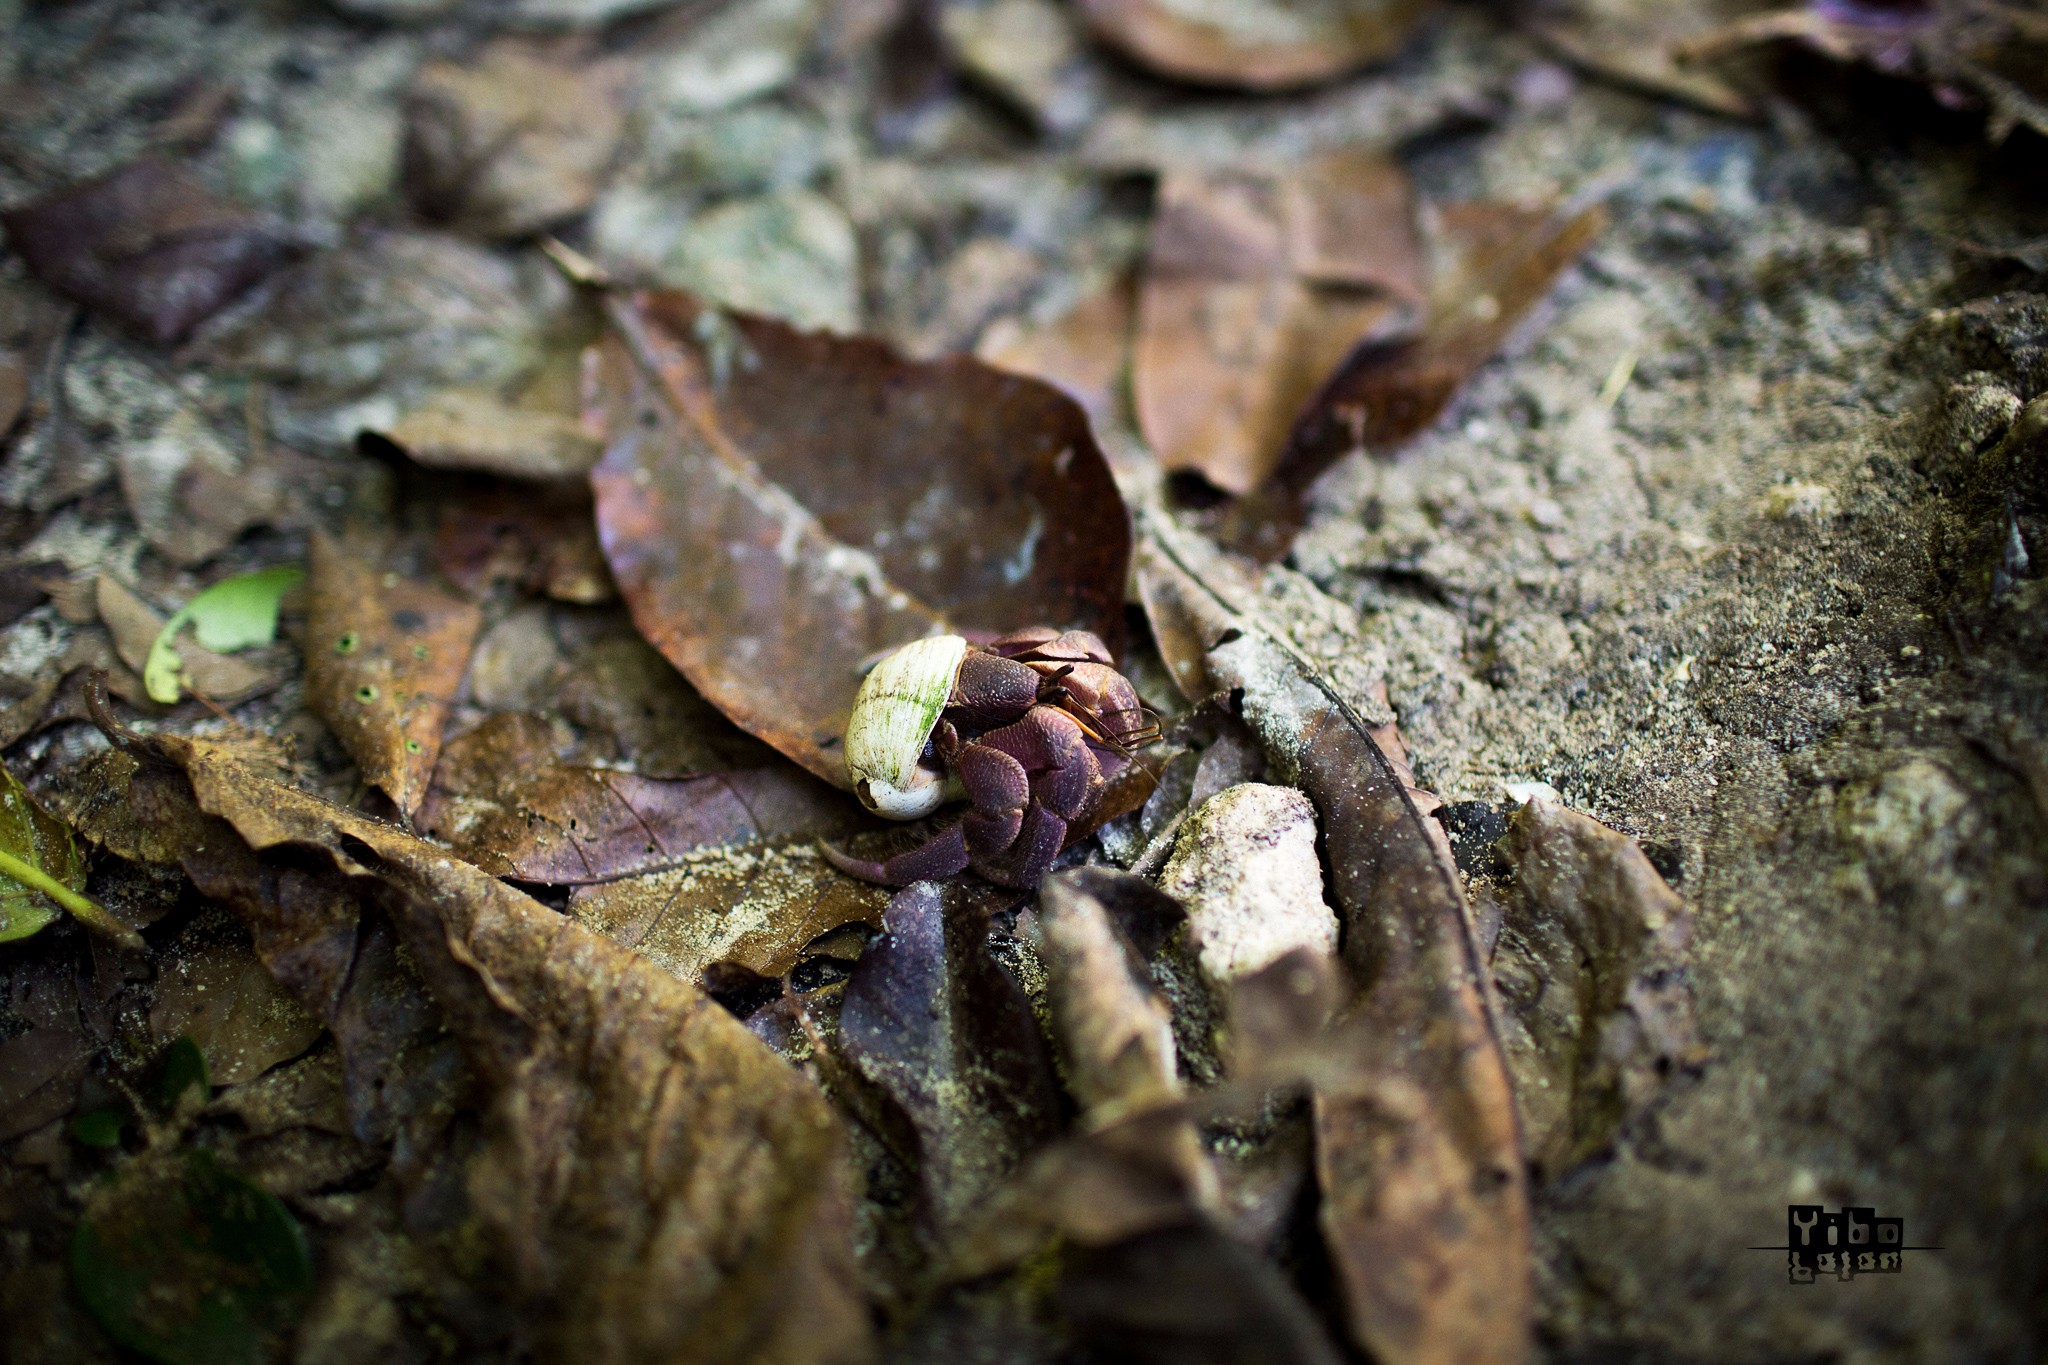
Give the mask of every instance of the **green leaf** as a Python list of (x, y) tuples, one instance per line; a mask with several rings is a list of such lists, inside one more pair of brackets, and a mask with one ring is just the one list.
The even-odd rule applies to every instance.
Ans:
[(280, 1201), (201, 1150), (183, 1149), (137, 1157), (92, 1191), (71, 1243), (71, 1268), (76, 1291), (96, 1320), (116, 1341), (166, 1365), (252, 1365), (278, 1356), (293, 1319), (313, 1283), (313, 1264), (303, 1232)]
[(109, 1107), (91, 1110), (80, 1114), (72, 1121), (72, 1135), (82, 1145), (98, 1148), (112, 1148), (119, 1145), (123, 1128), (127, 1121), (127, 1113), (123, 1108)]
[(0, 942), (24, 938), (40, 930), (57, 917), (60, 907), (94, 930), (129, 948), (143, 948), (141, 937), (81, 892), (86, 880), (86, 868), (68, 826), (41, 808), (9, 770), (0, 766)]
[(181, 1099), (187, 1091), (195, 1088), (199, 1090), (201, 1104), (212, 1096), (207, 1064), (203, 1052), (192, 1038), (181, 1034), (165, 1051), (161, 1084), (161, 1097), (166, 1111), (175, 1112)]
[(151, 647), (144, 669), (145, 690), (152, 699), (164, 704), (174, 704), (182, 694), (182, 659), (175, 647), (176, 637), (190, 623), (197, 643), (203, 648), (224, 654), (269, 643), (276, 637), (280, 603), (283, 595), (304, 576), (299, 566), (279, 566), (227, 578), (199, 593), (168, 620)]

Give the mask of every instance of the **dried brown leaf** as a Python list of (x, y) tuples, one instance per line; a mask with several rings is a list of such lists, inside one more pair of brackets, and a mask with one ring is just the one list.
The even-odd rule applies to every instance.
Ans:
[(467, 860), (497, 876), (561, 885), (605, 882), (670, 866), (704, 849), (766, 840), (831, 837), (862, 826), (856, 807), (834, 789), (791, 767), (777, 767), (668, 780), (558, 762), (546, 721), (528, 713), (509, 713), (492, 718), (445, 746), (418, 818), (419, 826)]
[[(376, 1005), (353, 983), (350, 965), (387, 915), (489, 1101), (465, 1175), (435, 1197), (466, 1189), (467, 1215), (440, 1231), (499, 1309), (495, 1330), (542, 1356), (603, 1361), (820, 1362), (868, 1359), (869, 1328), (853, 1264), (841, 1134), (821, 1095), (705, 996), (430, 844), (244, 770), (204, 739), (124, 740), (181, 767), (199, 807), (227, 823), (186, 858), (200, 884), (249, 920), (274, 971), (328, 1018), (347, 1047), (343, 1015)], [(273, 864), (263, 854), (289, 848), (292, 856)]]
[(1442, 206), (1439, 216), (1446, 266), (1432, 285), (1429, 311), (1419, 336), (1400, 339), (1366, 339), (1344, 356), (1295, 415), (1269, 486), (1223, 510), (1207, 527), (1221, 542), (1266, 561), (1282, 555), (1300, 526), (1311, 484), (1340, 457), (1359, 449), (1382, 455), (1430, 426), (1470, 376), (1488, 361), (1565, 269), (1582, 254), (1607, 224), (1607, 211), (1599, 204), (1573, 213), (1483, 202)]
[(1134, 1110), (1094, 1128), (1080, 1128), (1032, 1153), (1013, 1176), (989, 1197), (957, 1241), (948, 1270), (956, 1278), (969, 1279), (1019, 1265), (1057, 1241), (1085, 1247), (1106, 1246), (1153, 1231), (1196, 1224), (1212, 1211), (1214, 1177), (1200, 1177), (1184, 1158), (1184, 1138), (1194, 1106), (1187, 1103)]
[(1714, 112), (1741, 118), (1755, 117), (1754, 102), (1708, 63), (1688, 60), (1682, 55), (1685, 44), (1708, 33), (1729, 17), (1732, 6), (1725, 4), (1675, 5), (1656, 0), (1581, 4), (1564, 13), (1546, 15), (1531, 21), (1533, 31), (1568, 61), (1596, 75), (1650, 93), (1672, 97)]
[(1124, 423), (1122, 389), (1128, 365), (1136, 300), (1131, 280), (1121, 278), (1084, 297), (1059, 319), (1039, 326), (1027, 326), (1012, 318), (999, 319), (984, 331), (975, 348), (976, 356), (996, 367), (1043, 380), (1056, 386), (1081, 405), (1098, 429)]
[(1631, 839), (1578, 812), (1539, 799), (1517, 811), (1500, 846), (1514, 871), (1513, 893), (1492, 966), (1505, 1003), (1506, 1041), (1531, 1160), (1552, 1178), (1607, 1147), (1623, 1124), (1658, 1095), (1672, 1075), (1705, 1059), (1693, 1022), (1685, 965), (1692, 914)]
[(290, 248), (282, 237), (212, 195), (187, 174), (163, 160), (150, 157), (0, 215), (10, 246), (52, 287), (160, 345), (175, 342), (283, 263)]
[(1356, 713), (1296, 651), (1236, 606), (1225, 574), (1214, 573), (1197, 547), (1152, 536), (1140, 543), (1138, 570), (1143, 597), (1159, 634), (1211, 642), (1202, 666), (1209, 683), (1243, 689), (1243, 711), (1277, 771), (1294, 776), (1316, 805), (1344, 930), (1342, 953), (1356, 992), (1343, 1019), (1348, 1067), (1314, 1076), (1314, 1108), (1322, 1223), (1355, 1342), (1386, 1362), (1520, 1361), (1529, 1355), (1532, 1304), (1528, 1200), (1509, 1081), (1458, 872), (1428, 833), (1399, 776)]
[[(1069, 1085), (1086, 1114), (1098, 1116), (1175, 1100), (1181, 1093), (1169, 1010), (1154, 990), (1135, 948), (1124, 939), (1106, 905), (1092, 892), (1099, 883), (1123, 876), (1103, 869), (1080, 869), (1051, 876), (1042, 884), (1038, 918), (1041, 959), (1047, 971), (1047, 991), (1055, 1034), (1062, 1046)], [(1199, 1145), (1191, 1147), (1199, 1161)]]
[(1430, 7), (1429, 0), (1240, 0), (1225, 6), (1193, 0), (1082, 0), (1082, 10), (1101, 37), (1160, 74), (1188, 81), (1261, 90), (1280, 89), (1319, 82), (1392, 55)]
[(1165, 177), (1139, 307), (1132, 382), (1138, 425), (1166, 469), (1193, 469), (1226, 492), (1245, 494), (1268, 478), (1284, 453), (1289, 431), (1303, 404), (1359, 340), (1393, 326), (1422, 291), (1422, 254), (1414, 229), (1412, 188), (1398, 164), (1371, 154), (1328, 155), (1286, 172), (1170, 173)]
[(624, 126), (624, 67), (615, 62), (574, 63), (551, 59), (522, 39), (495, 40), (466, 62), (436, 61), (422, 66), (408, 95), (405, 177), (411, 199), (424, 213), (489, 237), (515, 237), (532, 233), (587, 209), (598, 193)]
[(1451, 263), (1431, 286), (1431, 309), (1421, 335), (1412, 341), (1362, 345), (1330, 379), (1299, 421), (1288, 452), (1289, 476), (1296, 480), (1324, 442), (1340, 433), (1370, 450), (1383, 451), (1428, 427), (1467, 377), (1492, 356), (1565, 268), (1579, 257), (1607, 225), (1607, 211), (1598, 205), (1572, 212), (1485, 202), (1443, 205), (1439, 228)]
[(208, 1078), (216, 1085), (237, 1085), (254, 1079), (278, 1063), (302, 1055), (322, 1032), (322, 1022), (308, 1013), (262, 965), (246, 938), (218, 935), (197, 924), (164, 948), (159, 958), (157, 992), (149, 1014), (150, 1032), (165, 1044), (181, 1035), (190, 1037), (206, 1058)]
[(353, 756), (365, 781), (383, 790), (401, 812), (411, 813), (424, 797), (441, 745), (443, 728), (482, 620), (478, 607), (434, 588), (385, 573), (356, 548), (318, 534), (312, 546), (306, 652), (307, 700)]
[(599, 441), (570, 413), (520, 407), (485, 389), (451, 388), (432, 394), (382, 433), (419, 463), (436, 468), (474, 470), (515, 478), (539, 480), (578, 478), (587, 473), (599, 455)]
[(667, 871), (576, 889), (568, 912), (584, 924), (684, 980), (698, 983), (713, 963), (733, 964), (768, 980), (785, 975), (805, 957), (807, 946), (821, 935), (852, 922), (880, 926), (888, 891), (841, 875), (809, 843), (797, 845), (764, 844), (685, 858), (682, 866)]
[(715, 310), (682, 293), (619, 297), (602, 370), (610, 445), (592, 477), (605, 552), (641, 633), (734, 722), (831, 782), (847, 783), (838, 746), (861, 674), (878, 654), (941, 628), (1003, 632), (1038, 623), (1091, 629), (1116, 648), (1123, 640), (1122, 587), (1129, 551), (1129, 518), (1080, 408), (1047, 386), (963, 358), (909, 363), (875, 340), (803, 333), (766, 319)]

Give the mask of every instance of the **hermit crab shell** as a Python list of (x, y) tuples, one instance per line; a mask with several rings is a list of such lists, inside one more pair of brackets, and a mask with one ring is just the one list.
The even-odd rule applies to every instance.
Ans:
[(919, 764), (927, 743), (949, 699), (969, 645), (963, 637), (948, 635), (918, 640), (884, 657), (869, 673), (857, 692), (845, 739), (846, 765), (856, 793), (867, 808), (890, 819), (915, 820), (938, 808), (945, 798), (944, 773)]

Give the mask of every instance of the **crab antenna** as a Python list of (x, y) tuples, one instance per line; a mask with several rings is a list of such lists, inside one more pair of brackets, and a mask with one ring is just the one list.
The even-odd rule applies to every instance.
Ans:
[[(1136, 748), (1146, 747), (1162, 738), (1157, 721), (1117, 734), (1111, 734), (1101, 714), (1074, 702), (1069, 693), (1068, 714), (1074, 718), (1088, 738), (1122, 756), (1130, 757)], [(1139, 715), (1153, 714), (1141, 704), (1139, 708)], [(1116, 715), (1129, 714), (1124, 709), (1110, 713)]]

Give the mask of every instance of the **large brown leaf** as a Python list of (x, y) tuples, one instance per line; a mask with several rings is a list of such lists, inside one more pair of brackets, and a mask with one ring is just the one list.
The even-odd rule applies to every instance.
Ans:
[(803, 333), (767, 319), (717, 310), (686, 294), (657, 292), (616, 298), (601, 373), (610, 445), (592, 477), (604, 550), (640, 631), (733, 721), (829, 781), (847, 783), (839, 746), (862, 671), (879, 653), (938, 630), (1003, 632), (1038, 623), (1092, 629), (1117, 649), (1123, 639), (1122, 592), (1129, 552), (1129, 518), (1080, 408), (1053, 388), (964, 358), (911, 363), (875, 340)]
[(1458, 872), (1407, 794), (1405, 784), (1355, 711), (1289, 644), (1238, 607), (1225, 575), (1208, 571), (1198, 547), (1151, 536), (1141, 544), (1138, 571), (1144, 601), (1162, 636), (1203, 641), (1205, 682), (1221, 689), (1242, 688), (1244, 714), (1278, 771), (1294, 777), (1317, 806), (1354, 994), (1340, 1025), (1352, 1039), (1344, 1069), (1321, 1071), (1314, 1083), (1314, 1112), (1323, 1224), (1353, 1340), (1388, 1365), (1521, 1361), (1529, 1352), (1532, 1303), (1528, 1199), (1509, 1078)]
[[(164, 736), (148, 748), (129, 735), (129, 746), (183, 770), (191, 794), (165, 818), (189, 829), (187, 868), (255, 928), (263, 957), (321, 1016), (338, 1020), (350, 998), (348, 966), (387, 915), (488, 1099), (477, 1147), (458, 1179), (473, 1213), (468, 1268), (500, 1296), (503, 1332), (539, 1357), (618, 1362), (835, 1362), (867, 1359), (870, 1333), (853, 1266), (842, 1134), (821, 1094), (703, 994), (427, 843), (253, 773), (213, 742)], [(159, 789), (158, 806), (181, 793)]]
[(1147, 66), (1166, 75), (1190, 81), (1262, 90), (1292, 87), (1332, 78), (1356, 67), (1391, 55), (1430, 6), (1429, 0), (1235, 0), (1229, 4), (1202, 3), (1198, 0), (1082, 0), (1082, 9), (1099, 34)]

